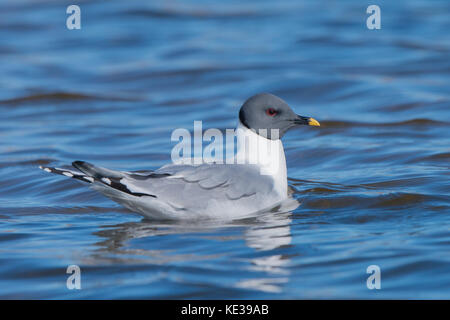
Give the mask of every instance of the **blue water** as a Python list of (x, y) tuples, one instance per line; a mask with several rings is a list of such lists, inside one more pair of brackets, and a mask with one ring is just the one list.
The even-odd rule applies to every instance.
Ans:
[[(54, 299), (171, 298), (299, 299), (304, 298), (450, 298), (450, 199), (449, 195), (450, 123), (450, 3), (446, 1), (375, 1), (381, 8), (381, 30), (367, 30), (366, 23), (368, 3), (359, 1), (190, 1), (80, 1), (82, 30), (66, 29), (66, 8), (73, 2), (7, 0), (0, 2), (0, 294), (0, 298)], [(247, 97), (264, 90), (281, 96), (300, 114), (312, 116), (321, 122), (321, 128), (302, 128), (289, 133), (284, 137), (290, 187), (302, 205), (294, 211), (263, 214), (257, 218), (223, 223), (149, 222), (75, 181), (40, 171), (38, 165), (61, 166), (79, 159), (122, 170), (154, 169), (170, 162), (171, 134), (175, 128), (193, 129), (193, 120), (203, 120), (203, 128), (235, 128), (238, 108)], [(66, 268), (73, 263), (81, 268), (81, 290), (68, 290)], [(368, 290), (366, 267), (377, 264), (381, 271), (381, 289)]]

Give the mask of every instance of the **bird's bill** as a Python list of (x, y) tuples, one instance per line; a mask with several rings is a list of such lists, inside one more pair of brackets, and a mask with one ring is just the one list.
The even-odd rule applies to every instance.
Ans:
[(297, 117), (298, 118), (294, 120), (294, 123), (298, 125), (303, 125), (316, 126), (320, 126), (320, 123), (315, 119), (311, 117), (306, 117), (298, 115)]
[(308, 125), (311, 126), (320, 126), (320, 123), (315, 119), (310, 117), (308, 120)]

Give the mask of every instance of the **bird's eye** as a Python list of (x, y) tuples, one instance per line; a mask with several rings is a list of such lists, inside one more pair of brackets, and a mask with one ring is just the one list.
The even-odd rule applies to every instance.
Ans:
[(267, 110), (266, 108), (266, 113), (267, 115), (272, 117), (276, 115), (277, 113), (277, 111), (273, 108), (268, 108)]

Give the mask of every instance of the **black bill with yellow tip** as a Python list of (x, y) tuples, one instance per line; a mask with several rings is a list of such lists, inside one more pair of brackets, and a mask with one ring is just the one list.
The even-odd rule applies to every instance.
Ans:
[(316, 126), (320, 126), (320, 123), (316, 120), (315, 119), (310, 117), (306, 117), (298, 115), (294, 122), (297, 125), (303, 125)]

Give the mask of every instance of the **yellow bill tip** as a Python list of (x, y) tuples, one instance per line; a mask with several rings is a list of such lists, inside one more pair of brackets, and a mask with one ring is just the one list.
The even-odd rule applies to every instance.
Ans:
[(308, 125), (311, 126), (320, 126), (320, 123), (316, 120), (313, 118), (309, 118), (308, 121)]

